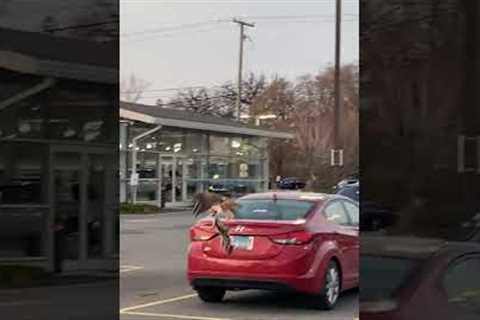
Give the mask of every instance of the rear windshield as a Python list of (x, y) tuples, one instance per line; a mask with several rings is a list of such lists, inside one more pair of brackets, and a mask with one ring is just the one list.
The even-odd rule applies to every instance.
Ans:
[(377, 257), (369, 256), (362, 256), (360, 263), (361, 290), (360, 295), (362, 301), (372, 301), (393, 298), (397, 289), (405, 283), (414, 272), (420, 264), (421, 260), (405, 258)]
[(240, 200), (236, 202), (240, 205), (235, 211), (235, 218), (238, 219), (261, 220), (297, 220), (305, 217), (315, 204), (313, 202), (297, 200), (278, 200), (269, 199), (265, 200)]

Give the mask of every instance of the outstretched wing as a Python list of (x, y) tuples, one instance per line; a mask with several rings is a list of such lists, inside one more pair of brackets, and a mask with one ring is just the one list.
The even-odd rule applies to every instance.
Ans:
[(202, 192), (197, 194), (194, 196), (194, 205), (192, 211), (194, 217), (197, 217), (199, 214), (208, 210), (213, 206), (221, 203), (224, 199), (222, 196), (214, 193), (206, 192)]
[[(230, 255), (233, 249), (231, 241), (229, 234), (229, 227), (220, 220), (225, 219), (229, 220), (234, 218), (234, 212), (238, 205), (234, 200), (225, 197), (218, 194), (207, 192), (203, 192), (195, 195), (194, 198), (194, 205), (192, 211), (195, 218), (202, 212), (211, 211), (214, 217), (214, 225), (219, 233), (222, 240), (222, 244), (225, 250)], [(221, 214), (216, 214), (219, 206)], [(217, 206), (217, 208), (213, 207)]]
[(231, 254), (233, 248), (231, 244), (231, 241), (229, 233), (229, 228), (222, 222), (220, 220), (217, 215), (216, 217), (215, 215), (214, 222), (215, 226), (217, 229), (219, 233), (222, 240), (222, 243), (223, 247), (228, 254)]

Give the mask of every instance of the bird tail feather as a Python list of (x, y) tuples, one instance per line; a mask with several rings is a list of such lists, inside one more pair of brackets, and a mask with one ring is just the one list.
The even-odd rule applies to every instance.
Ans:
[(200, 214), (200, 202), (198, 201), (197, 200), (194, 204), (194, 206), (192, 210), (192, 212), (195, 218), (196, 217)]

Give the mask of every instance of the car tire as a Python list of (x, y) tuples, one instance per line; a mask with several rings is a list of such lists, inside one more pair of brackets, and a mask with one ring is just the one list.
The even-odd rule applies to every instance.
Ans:
[(331, 260), (328, 265), (327, 269), (324, 276), (324, 286), (321, 291), (321, 292), (316, 298), (316, 305), (318, 309), (325, 310), (330, 310), (334, 309), (339, 297), (341, 290), (341, 275), (339, 267), (337, 263), (333, 260)]
[(196, 289), (198, 295), (201, 300), (208, 303), (218, 303), (222, 301), (225, 295), (226, 291), (226, 290), (222, 288), (210, 287), (202, 287)]

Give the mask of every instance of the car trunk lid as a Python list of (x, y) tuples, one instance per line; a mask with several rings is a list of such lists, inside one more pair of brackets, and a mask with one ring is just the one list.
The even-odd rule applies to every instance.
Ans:
[[(284, 245), (276, 243), (271, 239), (280, 235), (302, 230), (304, 229), (305, 220), (293, 221), (271, 221), (237, 220), (231, 220), (225, 222), (229, 229), (230, 240), (233, 246), (233, 250), (229, 253), (224, 247), (222, 237), (219, 235), (203, 243), (203, 251), (207, 256), (219, 258), (242, 259), (267, 259), (275, 257), (282, 252)], [(203, 226), (205, 227), (214, 228), (213, 223)]]

